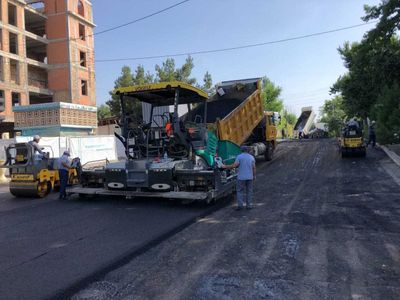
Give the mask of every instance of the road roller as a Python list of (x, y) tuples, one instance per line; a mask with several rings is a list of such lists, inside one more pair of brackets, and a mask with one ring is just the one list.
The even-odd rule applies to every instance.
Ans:
[(349, 156), (357, 156), (366, 157), (366, 146), (364, 142), (362, 129), (358, 122), (354, 119), (351, 119), (345, 126), (342, 131), (342, 135), (340, 141), (340, 149), (342, 158)]
[[(6, 154), (7, 160), (3, 167), (8, 168), (10, 173), (10, 181), (9, 186), (11, 194), (17, 197), (33, 197), (42, 198), (47, 196), (51, 190), (56, 189), (59, 185), (60, 180), (57, 168), (57, 158), (49, 158), (50, 154), (45, 152), (43, 155), (35, 154), (35, 150), (33, 146), (28, 143), (15, 143), (17, 144), (12, 144), (6, 148)], [(75, 184), (79, 183), (80, 163), (79, 158), (75, 158), (72, 163), (72, 167), (69, 172), (69, 184)]]

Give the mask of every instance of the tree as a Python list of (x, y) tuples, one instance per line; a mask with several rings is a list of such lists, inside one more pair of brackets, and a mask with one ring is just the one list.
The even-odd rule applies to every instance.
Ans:
[[(116, 89), (122, 87), (126, 87), (130, 86), (134, 84), (134, 80), (133, 75), (129, 66), (123, 66), (121, 71), (121, 75), (115, 80), (114, 85), (114, 89)], [(118, 95), (115, 95), (113, 91), (108, 92), (110, 93), (111, 99), (105, 103), (110, 107), (111, 114), (114, 116), (118, 116), (119, 117), (121, 113), (121, 109), (119, 97)]]
[[(129, 66), (125, 66), (122, 68), (120, 77), (115, 81), (114, 88), (115, 89), (122, 87), (127, 87), (135, 85), (142, 85), (148, 83), (154, 82), (154, 76), (148, 72), (146, 73), (142, 65), (138, 65), (135, 71), (135, 75), (133, 75)], [(120, 117), (121, 113), (121, 108), (119, 96), (115, 95), (113, 91), (110, 91), (111, 99), (105, 103), (110, 107), (111, 115)], [(130, 101), (126, 103), (126, 107), (127, 111), (137, 117), (141, 117), (141, 110), (142, 112), (141, 104), (135, 101)]]
[[(180, 68), (176, 68), (174, 59), (170, 58), (163, 62), (161, 66), (157, 65), (155, 67), (156, 76), (147, 71), (147, 73), (142, 65), (138, 65), (133, 75), (130, 66), (124, 66), (121, 71), (121, 75), (116, 80), (114, 84), (114, 90), (121, 87), (127, 87), (135, 85), (141, 85), (155, 82), (178, 81), (182, 81), (192, 85), (196, 85), (196, 79), (191, 77), (191, 73), (194, 67), (194, 63), (192, 57), (188, 56), (184, 64)], [(120, 116), (121, 114), (120, 100), (118, 95), (115, 95), (113, 91), (108, 92), (110, 93), (111, 99), (105, 103), (109, 106), (112, 117), (113, 116)], [(141, 104), (136, 101), (129, 101), (126, 106), (127, 111), (140, 119), (142, 115), (142, 111)], [(204, 86), (197, 86), (200, 88), (212, 91), (212, 78), (210, 73), (206, 72), (204, 76)]]
[(190, 77), (192, 71), (194, 67), (193, 58), (189, 56), (186, 59), (185, 63), (179, 68), (175, 69), (175, 60), (169, 57), (164, 63), (163, 61), (162, 66), (156, 65), (155, 67), (156, 75), (156, 79), (158, 82), (179, 81), (185, 82), (192, 85), (196, 85), (196, 79)]
[(341, 132), (341, 128), (346, 118), (346, 114), (343, 109), (343, 99), (341, 96), (337, 96), (329, 100), (326, 100), (324, 104), (321, 109), (322, 117), (321, 122), (328, 124), (329, 135), (336, 137), (340, 136)]
[(386, 86), (378, 99), (376, 107), (377, 126), (376, 131), (381, 143), (400, 143), (400, 86), (396, 84), (390, 88)]
[(264, 76), (263, 81), (263, 86), (261, 94), (261, 97), (263, 101), (264, 105), (264, 109), (268, 111), (281, 112), (283, 109), (283, 102), (280, 98), (281, 93), (282, 91), (281, 87), (275, 85), (271, 80)]
[(288, 124), (294, 126), (297, 120), (297, 118), (295, 114), (291, 113), (286, 110), (284, 110), (284, 116)]
[(211, 74), (207, 71), (204, 76), (203, 79), (203, 84), (202, 88), (206, 91), (210, 91), (212, 89), (213, 81), (212, 83), (212, 78)]
[(109, 106), (103, 104), (98, 107), (97, 112), (98, 119), (101, 120), (112, 116), (111, 111)]
[(175, 68), (175, 60), (170, 58), (169, 58), (164, 62), (163, 61), (162, 66), (157, 65), (155, 66), (157, 81), (159, 82), (163, 82), (174, 81), (176, 77)]
[(367, 38), (373, 40), (381, 38), (390, 39), (400, 28), (400, 5), (399, 0), (385, 0), (380, 4), (376, 6), (371, 6), (365, 5), (364, 8), (366, 15), (362, 19), (366, 22), (373, 20), (379, 19), (379, 20), (375, 28), (368, 32)]
[(196, 84), (196, 80), (195, 78), (191, 78), (191, 73), (194, 67), (193, 57), (189, 56), (186, 59), (185, 63), (181, 66), (183, 67), (177, 69), (175, 73), (176, 73), (176, 80), (188, 83), (189, 84), (194, 85)]
[[(343, 109), (350, 116), (359, 116), (363, 118), (378, 119), (377, 128), (386, 128), (385, 139), (389, 143), (388, 137), (393, 137), (395, 133), (397, 124), (393, 123), (395, 119), (391, 121), (386, 117), (382, 115), (383, 110), (387, 112), (391, 111), (391, 107), (385, 107), (390, 104), (393, 96), (400, 84), (400, 43), (399, 38), (396, 34), (400, 28), (400, 9), (399, 0), (384, 0), (380, 5), (374, 6), (365, 6), (366, 15), (362, 20), (369, 21), (378, 19), (376, 27), (368, 32), (360, 43), (345, 43), (344, 46), (338, 49), (348, 71), (345, 75), (341, 76), (332, 87), (332, 92), (341, 94), (343, 98)], [(379, 129), (377, 138), (380, 140)]]

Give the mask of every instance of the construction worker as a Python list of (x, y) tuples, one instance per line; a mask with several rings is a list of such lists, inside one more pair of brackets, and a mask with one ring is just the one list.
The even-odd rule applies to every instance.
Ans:
[(250, 147), (242, 146), (241, 148), (242, 154), (238, 155), (234, 163), (230, 165), (222, 165), (222, 169), (231, 169), (238, 168), (237, 187), (237, 206), (235, 210), (241, 210), (244, 206), (244, 202), (246, 202), (246, 208), (250, 210), (253, 206), (253, 183), (256, 176), (256, 172), (255, 159), (252, 155), (248, 153)]
[(32, 141), (28, 142), (34, 149), (34, 161), (38, 162), (39, 161), (45, 156), (45, 153), (43, 151), (44, 148), (40, 147), (39, 144), (41, 138), (39, 135), (35, 135)]
[(303, 138), (303, 128), (300, 126), (298, 129), (298, 138), (301, 139)]
[(372, 147), (375, 147), (376, 143), (375, 125), (375, 121), (372, 121), (369, 126), (369, 139), (367, 145), (368, 147), (371, 142), (372, 142)]
[(62, 156), (59, 158), (58, 163), (58, 169), (59, 173), (60, 181), (59, 199), (66, 199), (66, 189), (68, 182), (68, 178), (69, 170), (71, 167), (70, 154), (68, 150), (67, 150), (65, 151), (64, 151)]

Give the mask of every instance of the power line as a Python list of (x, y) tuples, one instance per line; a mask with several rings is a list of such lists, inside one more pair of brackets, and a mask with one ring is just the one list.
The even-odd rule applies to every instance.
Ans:
[(296, 101), (301, 101), (307, 99), (313, 99), (322, 98), (320, 97), (326, 98), (330, 96), (325, 93), (319, 93), (321, 94), (316, 94), (307, 96), (295, 97), (290, 97), (282, 96), (282, 98), (288, 99), (292, 99)]
[(99, 35), (102, 34), (119, 29), (130, 25), (144, 20), (152, 17), (172, 9), (185, 3), (191, 1), (189, 0), (185, 0), (180, 2), (179, 2), (163, 9), (157, 11), (150, 14), (131, 21), (118, 25), (117, 26), (102, 30), (103, 31), (96, 32), (89, 36)]
[(189, 52), (171, 54), (148, 56), (138, 57), (124, 58), (104, 59), (94, 60), (97, 62), (105, 62), (128, 61), (139, 60), (154, 59), (163, 58), (178, 57), (182, 56), (206, 54), (213, 53), (230, 51), (256, 47), (287, 42), (290, 41), (303, 39), (318, 36), (332, 33), (351, 29), (364, 26), (375, 23), (377, 23), (377, 21), (370, 22), (339, 28), (331, 30), (314, 33), (293, 37), (277, 40), (239, 46), (223, 48), (218, 49), (204, 50)]
[(302, 96), (306, 96), (310, 94), (313, 94), (321, 92), (321, 93), (327, 91), (331, 88), (331, 86), (327, 86), (327, 87), (320, 88), (318, 89), (312, 90), (301, 92), (297, 92), (285, 94), (284, 92), (284, 96), (286, 97), (293, 97)]

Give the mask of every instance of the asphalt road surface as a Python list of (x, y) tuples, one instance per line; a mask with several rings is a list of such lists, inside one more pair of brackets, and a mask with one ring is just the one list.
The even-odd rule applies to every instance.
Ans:
[(329, 140), (282, 143), (276, 157), (272, 162), (259, 165), (255, 192), (256, 206), (253, 210), (233, 211), (231, 206), (224, 208), (200, 220), (95, 282), (76, 294), (72, 299), (396, 299), (400, 299), (400, 171), (379, 149), (369, 150), (366, 158), (340, 158), (335, 141)]
[(8, 185), (0, 185), (0, 299), (44, 299), (63, 298), (81, 285), (85, 285), (98, 275), (114, 269), (145, 249), (177, 231), (183, 227), (216, 207), (183, 206), (166, 201), (144, 201), (109, 199), (59, 201), (56, 194), (51, 194), (45, 199), (17, 199), (8, 194)]

